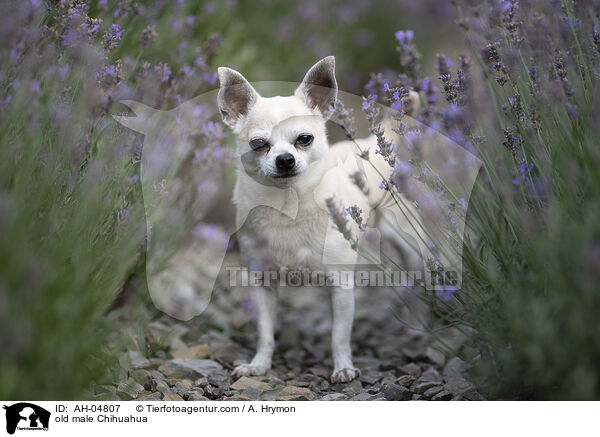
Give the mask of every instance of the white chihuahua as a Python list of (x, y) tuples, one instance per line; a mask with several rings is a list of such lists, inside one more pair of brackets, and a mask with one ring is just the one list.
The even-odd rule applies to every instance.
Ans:
[[(224, 122), (231, 127), (236, 136), (238, 153), (241, 157), (233, 199), (237, 209), (237, 227), (244, 226), (238, 234), (242, 256), (251, 260), (257, 256), (253, 234), (261, 236), (278, 267), (293, 270), (330, 271), (341, 264), (352, 265), (356, 260), (356, 255), (342, 234), (331, 230), (332, 223), (325, 204), (326, 199), (333, 196), (345, 199), (349, 205), (356, 205), (368, 213), (381, 199), (381, 191), (377, 187), (383, 178), (377, 174), (376, 167), (387, 177), (391, 169), (379, 155), (371, 154), (371, 161), (376, 165), (365, 169), (369, 181), (376, 186), (362, 189), (353, 184), (347, 171), (342, 171), (337, 164), (351, 153), (357, 155), (356, 143), (348, 141), (329, 147), (325, 126), (331, 105), (335, 103), (337, 96), (337, 86), (334, 70), (334, 57), (327, 57), (316, 63), (308, 72), (292, 97), (261, 97), (245, 78), (235, 70), (223, 67), (218, 70), (220, 85), (218, 104)], [(334, 368), (331, 378), (332, 382), (348, 382), (358, 377), (361, 371), (353, 366), (350, 341), (354, 314), (354, 293), (352, 287), (330, 287), (333, 311), (332, 346)], [(237, 366), (232, 373), (236, 376), (251, 375), (262, 375), (270, 369), (274, 345), (274, 330), (276, 307), (276, 291), (268, 287), (251, 288), (251, 295), (256, 306), (258, 319), (258, 342), (256, 354), (250, 363)], [(365, 148), (374, 146), (374, 137), (357, 141)], [(396, 216), (397, 223), (402, 229), (404, 219)]]

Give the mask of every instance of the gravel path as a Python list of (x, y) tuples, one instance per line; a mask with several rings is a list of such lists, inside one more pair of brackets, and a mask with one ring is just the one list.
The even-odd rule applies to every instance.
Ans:
[[(205, 313), (189, 322), (181, 322), (163, 315), (147, 325), (145, 336), (146, 348), (144, 353), (132, 349), (120, 358), (122, 380), (112, 385), (95, 386), (96, 399), (103, 400), (395, 400), (480, 400), (484, 399), (464, 376), (468, 364), (456, 357), (447, 357), (439, 350), (434, 339), (423, 330), (409, 328), (428, 316), (426, 307), (409, 293), (402, 298), (390, 289), (357, 290), (356, 316), (352, 340), (355, 365), (361, 369), (362, 377), (349, 383), (332, 385), (329, 380), (332, 369), (329, 343), (331, 328), (330, 306), (327, 294), (321, 290), (287, 290), (280, 300), (275, 352), (271, 371), (266, 376), (231, 378), (231, 371), (235, 365), (251, 360), (254, 351), (256, 334), (254, 319), (254, 309), (244, 289), (228, 289), (215, 294), (211, 304)], [(442, 332), (445, 343), (457, 346), (463, 341), (455, 331)]]

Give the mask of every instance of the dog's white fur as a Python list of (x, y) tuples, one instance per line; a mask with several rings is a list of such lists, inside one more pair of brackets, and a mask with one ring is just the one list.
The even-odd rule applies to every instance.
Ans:
[[(368, 212), (381, 198), (381, 191), (377, 187), (382, 180), (373, 167), (366, 165), (367, 180), (373, 185), (367, 195), (351, 182), (348, 172), (341, 171), (338, 164), (352, 154), (357, 155), (356, 143), (345, 142), (329, 147), (325, 126), (329, 105), (335, 101), (337, 94), (333, 57), (327, 57), (315, 64), (306, 75), (302, 83), (292, 96), (267, 98), (260, 96), (241, 74), (228, 68), (219, 68), (220, 90), (218, 100), (223, 119), (236, 133), (237, 151), (249, 164), (238, 167), (234, 198), (237, 209), (237, 226), (259, 233), (264, 239), (279, 267), (325, 271), (333, 269), (323, 252), (328, 250), (337, 264), (352, 264), (356, 259), (356, 255), (342, 235), (336, 231), (331, 232), (331, 224), (324, 200), (332, 195), (350, 201), (347, 205), (356, 205)], [(333, 382), (347, 382), (359, 376), (361, 372), (353, 366), (350, 342), (354, 311), (354, 290), (331, 287), (333, 315), (332, 344), (334, 368), (331, 378)], [(269, 369), (274, 348), (274, 325), (276, 309), (276, 294), (272, 289), (254, 288), (250, 290), (258, 313), (258, 344), (256, 354), (250, 363), (235, 367), (234, 375), (262, 375)], [(279, 179), (275, 159), (284, 152), (294, 156), (296, 176)], [(254, 239), (240, 231), (239, 238), (242, 254), (252, 260)], [(251, 149), (249, 142), (257, 138), (268, 139), (269, 148), (257, 152)], [(389, 174), (390, 168), (379, 155), (371, 153), (372, 163), (385, 174)], [(309, 147), (300, 147), (295, 144), (296, 138), (303, 134), (313, 135), (314, 139)], [(286, 204), (298, 204), (297, 212), (282, 213)], [(373, 137), (358, 141), (362, 147), (374, 147)], [(279, 204), (279, 208), (253, 208), (257, 205), (270, 205)], [(407, 228), (404, 223), (397, 223), (402, 228)], [(405, 217), (395, 217), (400, 222)]]

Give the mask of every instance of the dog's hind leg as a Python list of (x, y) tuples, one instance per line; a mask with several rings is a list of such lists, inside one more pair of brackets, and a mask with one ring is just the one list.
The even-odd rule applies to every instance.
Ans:
[(360, 376), (360, 371), (353, 366), (350, 341), (354, 315), (354, 289), (344, 289), (336, 287), (331, 287), (331, 293), (333, 314), (332, 333), (332, 348), (334, 368), (331, 378), (332, 383), (343, 382), (348, 382)]
[(258, 332), (257, 351), (254, 357), (250, 363), (238, 366), (232, 371), (232, 376), (263, 375), (271, 368), (272, 355), (274, 350), (274, 335), (277, 299), (275, 290), (259, 287), (251, 289), (251, 298), (257, 309), (257, 328)]

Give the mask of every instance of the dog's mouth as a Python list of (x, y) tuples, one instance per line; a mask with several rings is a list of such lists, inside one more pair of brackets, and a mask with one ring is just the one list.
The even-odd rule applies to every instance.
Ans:
[(282, 174), (278, 174), (271, 176), (275, 179), (285, 179), (292, 178), (299, 175), (299, 173), (297, 172), (294, 172), (290, 173)]

